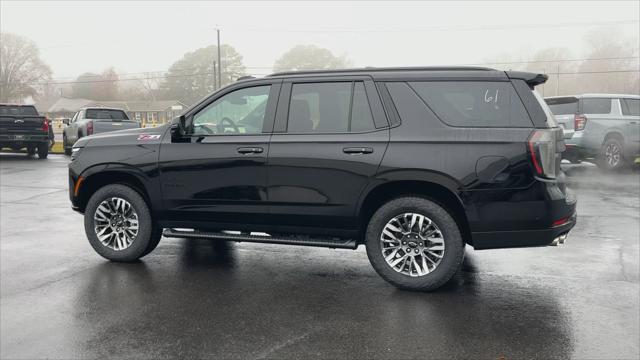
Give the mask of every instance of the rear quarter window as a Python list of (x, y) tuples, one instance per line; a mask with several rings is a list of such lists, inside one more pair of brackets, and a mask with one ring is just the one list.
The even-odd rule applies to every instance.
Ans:
[(640, 99), (621, 99), (622, 111), (623, 115), (638, 116), (640, 116)]
[(582, 113), (587, 114), (607, 114), (611, 113), (611, 107), (612, 99), (608, 98), (583, 98), (582, 101)]
[(425, 81), (423, 82), (410, 82), (409, 84), (423, 101), (427, 104), (442, 121), (451, 126), (464, 127), (529, 127), (533, 125), (521, 101), (510, 82), (475, 82), (459, 81), (439, 82)]

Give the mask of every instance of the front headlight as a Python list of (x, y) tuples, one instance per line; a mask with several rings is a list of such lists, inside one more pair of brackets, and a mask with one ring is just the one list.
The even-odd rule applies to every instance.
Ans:
[(80, 147), (74, 147), (72, 148), (71, 161), (74, 161), (78, 156), (82, 150), (84, 148)]

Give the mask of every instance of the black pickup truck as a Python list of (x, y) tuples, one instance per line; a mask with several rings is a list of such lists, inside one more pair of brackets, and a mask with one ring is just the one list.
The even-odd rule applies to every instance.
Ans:
[(49, 124), (47, 118), (39, 115), (35, 107), (31, 105), (18, 105), (0, 104), (0, 149), (5, 148), (10, 148), (14, 151), (18, 151), (26, 147), (28, 155), (33, 155), (37, 152), (39, 158), (43, 159), (48, 156), (49, 146)]

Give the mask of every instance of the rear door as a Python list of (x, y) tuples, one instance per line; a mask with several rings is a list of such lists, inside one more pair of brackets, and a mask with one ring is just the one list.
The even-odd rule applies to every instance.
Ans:
[(593, 152), (599, 151), (607, 134), (615, 132), (623, 134), (625, 127), (625, 123), (621, 115), (619, 101), (617, 98), (601, 97), (583, 97), (580, 104), (581, 112), (586, 118), (586, 122), (581, 145), (589, 149)]
[(630, 143), (635, 145), (635, 149), (632, 151), (640, 152), (640, 99), (636, 98), (620, 98), (622, 110), (622, 115), (625, 122), (626, 129), (625, 134), (628, 139)]
[(274, 132), (270, 143), (268, 175), (268, 193), (271, 216), (275, 224), (305, 228), (327, 228), (351, 230), (356, 229), (355, 206), (362, 191), (377, 170), (387, 146), (389, 138), (388, 124), (384, 115), (379, 97), (371, 78), (361, 77), (319, 78), (291, 81), (285, 81), (279, 103)]

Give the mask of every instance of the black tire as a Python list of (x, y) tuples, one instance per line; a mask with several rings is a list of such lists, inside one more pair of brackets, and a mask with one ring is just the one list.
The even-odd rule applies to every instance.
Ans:
[(49, 151), (48, 143), (40, 143), (37, 147), (37, 151), (39, 159), (46, 159), (48, 155)]
[(67, 139), (66, 135), (63, 135), (63, 146), (65, 155), (70, 156), (72, 153), (72, 148), (67, 146)]
[(624, 157), (624, 148), (622, 143), (623, 142), (616, 138), (610, 138), (605, 141), (602, 147), (596, 163), (599, 168), (606, 171), (618, 171), (623, 169), (627, 167), (627, 163)]
[[(416, 197), (403, 197), (389, 201), (377, 210), (370, 220), (366, 234), (366, 248), (368, 257), (373, 267), (382, 278), (400, 289), (415, 291), (431, 291), (437, 289), (451, 279), (461, 266), (464, 255), (464, 244), (458, 224), (444, 208), (434, 202), (424, 198)], [(398, 272), (387, 263), (382, 252), (381, 237), (382, 232), (387, 222), (397, 216), (408, 212), (421, 214), (429, 218), (437, 225), (441, 232), (444, 240), (445, 249), (439, 264), (432, 271), (425, 275), (414, 277)]]
[(147, 255), (153, 251), (158, 245), (162, 237), (163, 228), (160, 227), (154, 224), (153, 228), (151, 238), (147, 247), (141, 256), (142, 257), (146, 256)]
[(27, 149), (27, 153), (30, 157), (31, 156), (35, 155), (36, 151), (36, 147), (34, 146), (28, 146)]
[[(154, 248), (152, 239), (154, 234), (152, 218), (148, 205), (139, 193), (126, 185), (116, 184), (112, 184), (99, 189), (92, 195), (87, 204), (85, 211), (84, 220), (85, 232), (90, 243), (93, 248), (98, 254), (107, 259), (116, 262), (133, 262), (146, 255), (145, 251), (150, 251)], [(102, 244), (95, 232), (94, 227), (94, 215), (98, 207), (102, 201), (112, 197), (119, 197), (129, 202), (137, 214), (138, 218), (138, 233), (132, 242), (127, 248), (120, 250), (115, 250)]]

